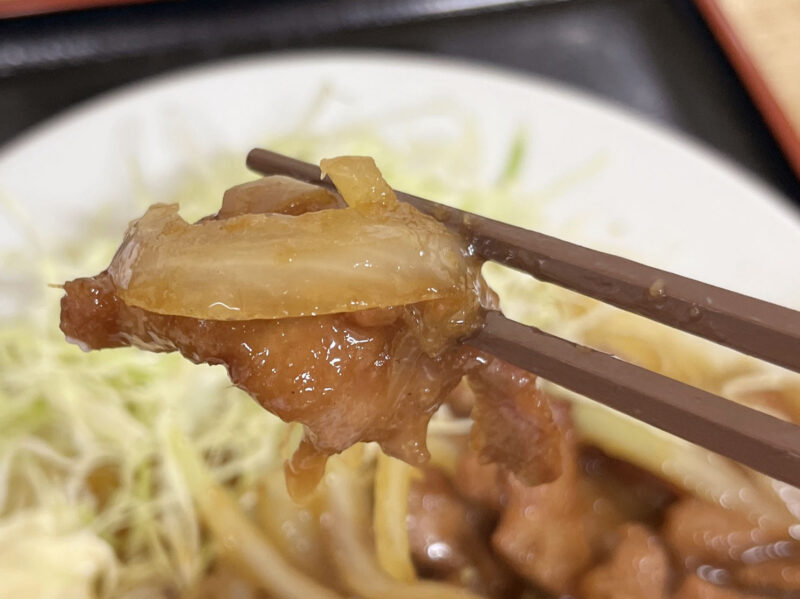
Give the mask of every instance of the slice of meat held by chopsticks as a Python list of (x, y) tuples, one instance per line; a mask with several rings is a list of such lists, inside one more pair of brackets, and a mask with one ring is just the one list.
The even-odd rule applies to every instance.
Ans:
[[(800, 312), (610, 255), (403, 193), (397, 192), (398, 199), (439, 220), (467, 239), (476, 255), (524, 271), (543, 281), (550, 282), (795, 371), (800, 372)], [(601, 403), (793, 485), (800, 486), (800, 427), (630, 364), (609, 355), (567, 341), (491, 313), (484, 328), (467, 341), (471, 345)], [(252, 149), (247, 158), (248, 167), (262, 174), (281, 174), (317, 184), (331, 186), (316, 166), (262, 149)]]
[[(225, 365), (233, 383), (283, 420), (304, 424), (304, 438), (286, 468), (288, 488), (295, 498), (307, 495), (321, 478), (327, 457), (362, 441), (377, 441), (385, 452), (417, 466), (427, 462), (426, 433), (429, 419), (464, 375), (479, 377), (489, 389), (497, 388), (509, 371), (518, 370), (513, 394), (494, 402), (497, 414), (474, 410), (477, 453), (504, 465), (527, 484), (545, 483), (559, 476), (558, 436), (547, 401), (536, 390), (533, 377), (510, 365), (494, 368), (495, 359), (458, 342), (482, 326), (493, 296), (480, 275), (481, 261), (470, 254), (464, 240), (434, 219), (397, 200), (371, 159), (348, 157), (324, 161), (343, 198), (306, 183), (271, 177), (229, 189), (219, 212), (190, 225), (179, 216), (177, 206), (155, 205), (131, 225), (106, 272), (64, 283), (60, 326), (68, 338), (91, 350), (132, 345), (153, 352), (177, 351), (192, 362)], [(507, 452), (508, 435), (516, 435), (515, 452)]]

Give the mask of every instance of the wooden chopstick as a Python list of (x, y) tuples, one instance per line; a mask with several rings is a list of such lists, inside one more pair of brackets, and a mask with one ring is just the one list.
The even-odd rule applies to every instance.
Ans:
[(684, 439), (738, 461), (772, 477), (795, 486), (800, 486), (800, 427), (793, 424), (626, 362), (610, 355), (582, 346), (508, 319), (498, 312), (489, 312), (485, 327), (468, 344), (559, 385)]
[[(587, 248), (536, 232), (497, 221), (397, 191), (397, 198), (442, 222), (469, 240), (477, 254), (484, 258), (525, 272), (540, 280), (555, 284), (637, 314), (800, 373), (800, 312), (638, 263), (627, 259)], [(254, 149), (247, 156), (247, 167), (262, 174), (285, 174), (299, 179), (333, 188), (329, 180), (322, 180), (319, 167), (263, 149)]]
[[(800, 486), (800, 427), (623, 361), (612, 356), (565, 340), (508, 319), (498, 312), (489, 312), (485, 327), (466, 343), (573, 391), (591, 398), (619, 411), (742, 463), (792, 485)], [(707, 318), (717, 322), (717, 313), (731, 319), (745, 319), (748, 315), (730, 311), (731, 307), (761, 306), (760, 318), (774, 307), (798, 317), (796, 312), (615, 257), (398, 192), (398, 198), (451, 226), (472, 240), (481, 256), (508, 264), (538, 277), (549, 269), (525, 267), (538, 250), (532, 249), (525, 236), (532, 235), (551, 251), (543, 261), (559, 261), (555, 278), (543, 278), (577, 291), (605, 289), (604, 293), (585, 293), (602, 300), (609, 296), (617, 300), (608, 302), (625, 308), (629, 304), (631, 289), (637, 289), (636, 282), (619, 281), (614, 270), (606, 270), (592, 278), (588, 273), (587, 256), (597, 255), (599, 265), (620, 260), (638, 269), (639, 282), (644, 273), (657, 273), (664, 278), (663, 295), (667, 296), (667, 283), (674, 289), (690, 283), (690, 290), (707, 289), (710, 295), (700, 316), (689, 319), (690, 323)], [(261, 149), (250, 151), (246, 164), (261, 174), (282, 174), (331, 187), (330, 181), (321, 181), (318, 167)], [(665, 318), (663, 306), (654, 319), (687, 331), (680, 318)], [(486, 235), (497, 231), (508, 252), (526, 255), (522, 258), (498, 252), (495, 238)], [(799, 334), (784, 340), (786, 349), (797, 352)], [(719, 309), (719, 300), (728, 310), (708, 312), (711, 307)], [(797, 360), (783, 360), (796, 370)], [(648, 317), (649, 311), (632, 310)], [(759, 353), (740, 348), (748, 353), (761, 357)], [(518, 244), (510, 247), (511, 240), (518, 240)], [(714, 341), (713, 335), (701, 335)]]

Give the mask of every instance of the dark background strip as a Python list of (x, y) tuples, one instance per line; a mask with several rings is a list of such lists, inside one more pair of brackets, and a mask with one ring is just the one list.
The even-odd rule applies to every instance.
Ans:
[(322, 0), (266, 1), (244, 0), (176, 0), (165, 2), (0, 20), (0, 145), (26, 129), (74, 104), (108, 90), (168, 70), (236, 56), (276, 50), (323, 48), (395, 49), (479, 60), (544, 76), (607, 98), (655, 121), (683, 131), (734, 160), (800, 204), (800, 186), (760, 116), (690, 0)]

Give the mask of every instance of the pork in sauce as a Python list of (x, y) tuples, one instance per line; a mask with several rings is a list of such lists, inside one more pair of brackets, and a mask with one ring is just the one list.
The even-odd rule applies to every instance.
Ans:
[(667, 551), (659, 537), (651, 530), (639, 524), (629, 524), (620, 529), (618, 545), (608, 560), (590, 571), (583, 579), (580, 586), (580, 596), (586, 599), (665, 599), (669, 598), (670, 570)]
[[(461, 240), (434, 220), (397, 201), (370, 159), (340, 158), (326, 165), (349, 207), (335, 194), (308, 184), (272, 177), (227, 191), (220, 213), (190, 226), (178, 216), (176, 207), (157, 206), (132, 224), (108, 271), (65, 283), (60, 326), (67, 337), (89, 350), (131, 345), (155, 352), (177, 351), (192, 362), (226, 366), (232, 382), (285, 421), (303, 423), (306, 435), (286, 469), (288, 486), (295, 496), (303, 496), (316, 486), (328, 456), (361, 441), (377, 441), (387, 453), (417, 466), (427, 461), (426, 435), (428, 420), (464, 375), (475, 376), (489, 402), (499, 399), (493, 387), (503, 381), (502, 367), (458, 342), (482, 326), (483, 306), (492, 297), (480, 275), (480, 264)], [(491, 405), (478, 409), (475, 432), (484, 458), (503, 461), (529, 483), (551, 480), (559, 474), (558, 439), (547, 404), (533, 392), (533, 377), (517, 375), (516, 390), (504, 404), (515, 420), (490, 418)], [(531, 446), (522, 462), (503, 448)], [(337, 223), (365, 239), (341, 237), (343, 231), (324, 228)], [(315, 233), (331, 255), (313, 255)], [(517, 435), (535, 433), (533, 445)], [(400, 300), (415, 299), (412, 303), (394, 303), (396, 289)], [(286, 275), (286, 281), (270, 278), (276, 273)], [(373, 238), (372, 246), (357, 245)], [(330, 286), (341, 278), (341, 289)]]

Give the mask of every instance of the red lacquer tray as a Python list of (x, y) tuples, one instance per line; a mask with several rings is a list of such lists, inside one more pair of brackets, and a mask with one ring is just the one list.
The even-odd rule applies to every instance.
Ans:
[(149, 2), (155, 0), (0, 0), (0, 18), (5, 18), (74, 10), (107, 6)]
[(749, 0), (752, 4), (726, 0), (694, 0), (770, 128), (796, 173), (800, 178), (800, 92), (797, 87), (800, 83), (800, 0)]

